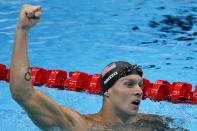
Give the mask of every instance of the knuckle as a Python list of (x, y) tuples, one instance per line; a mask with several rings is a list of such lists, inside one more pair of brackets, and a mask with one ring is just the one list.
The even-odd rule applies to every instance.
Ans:
[(26, 4), (22, 6), (22, 9), (24, 9), (30, 6), (27, 4)]

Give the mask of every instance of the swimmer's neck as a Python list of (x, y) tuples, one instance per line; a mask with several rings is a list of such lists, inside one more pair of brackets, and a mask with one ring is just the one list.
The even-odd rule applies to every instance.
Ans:
[(116, 109), (112, 108), (111, 107), (111, 106), (103, 104), (102, 108), (101, 109), (97, 114), (97, 116), (101, 118), (101, 119), (107, 123), (125, 123), (123, 124), (129, 123), (131, 123), (136, 120), (134, 119), (137, 117), (137, 113), (136, 115), (129, 115), (123, 112), (117, 111)]

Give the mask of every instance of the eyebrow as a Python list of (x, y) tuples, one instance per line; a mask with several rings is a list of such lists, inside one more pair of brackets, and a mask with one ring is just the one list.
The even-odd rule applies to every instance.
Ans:
[(123, 84), (126, 85), (129, 83), (131, 83), (136, 84), (137, 82), (138, 81), (131, 79), (129, 79), (125, 81), (124, 80)]
[[(124, 86), (125, 85), (129, 83), (131, 83), (136, 84), (137, 82), (138, 81), (131, 79), (129, 79), (123, 82)], [(141, 80), (137, 83), (142, 84), (143, 84), (143, 80)]]

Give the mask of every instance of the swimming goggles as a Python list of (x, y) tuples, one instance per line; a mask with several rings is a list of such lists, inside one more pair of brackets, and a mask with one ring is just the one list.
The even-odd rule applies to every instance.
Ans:
[(125, 66), (125, 70), (124, 68), (120, 75), (120, 77), (122, 77), (126, 76), (130, 74), (134, 71), (138, 71), (137, 72), (141, 77), (143, 75), (143, 71), (142, 70), (139, 66), (135, 65), (130, 65), (126, 67)]

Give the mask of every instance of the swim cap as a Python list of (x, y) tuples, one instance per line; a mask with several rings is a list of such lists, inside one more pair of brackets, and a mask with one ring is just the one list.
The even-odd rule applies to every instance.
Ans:
[(123, 61), (116, 61), (118, 62), (113, 62), (109, 64), (103, 69), (100, 80), (101, 84), (101, 90), (102, 94), (110, 88), (111, 88), (116, 81), (122, 77), (132, 74), (137, 74), (141, 76), (142, 78), (143, 71), (136, 65), (131, 65), (130, 63)]

